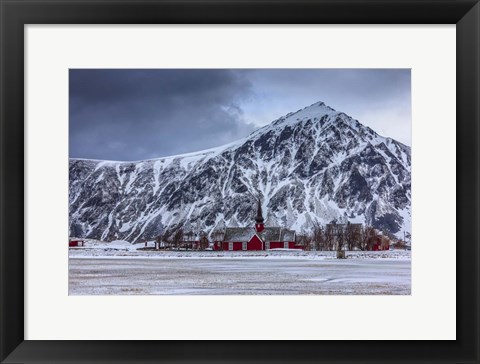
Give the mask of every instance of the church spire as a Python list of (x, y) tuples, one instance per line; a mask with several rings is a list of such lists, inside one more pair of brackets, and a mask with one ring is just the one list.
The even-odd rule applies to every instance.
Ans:
[(256, 219), (256, 223), (255, 227), (257, 232), (260, 233), (264, 228), (264, 219), (262, 215), (262, 211), (260, 199), (258, 201), (257, 214)]
[(260, 200), (259, 198), (258, 203), (257, 213), (256, 222), (259, 223), (263, 223), (264, 221), (262, 214), (262, 210)]

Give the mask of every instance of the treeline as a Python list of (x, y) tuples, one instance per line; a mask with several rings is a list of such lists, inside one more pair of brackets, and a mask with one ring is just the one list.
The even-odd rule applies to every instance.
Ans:
[(312, 230), (297, 237), (298, 242), (302, 244), (306, 250), (315, 250), (319, 251), (326, 250), (353, 250), (358, 249), (363, 251), (374, 250), (375, 244), (383, 248), (389, 244), (390, 239), (371, 226), (364, 226), (360, 224), (328, 224), (324, 226), (318, 223), (314, 223)]
[[(360, 250), (364, 251), (388, 249), (391, 242), (398, 243), (396, 238), (387, 236), (371, 226), (353, 223), (341, 224), (329, 224), (323, 225), (315, 222), (309, 231), (297, 234), (296, 238), (296, 242), (306, 250), (323, 251)], [(209, 240), (208, 233), (201, 231), (195, 233), (190, 230), (186, 231), (181, 227), (174, 230), (165, 230), (152, 239), (145, 239), (144, 241), (155, 240), (155, 248), (159, 249), (176, 250), (204, 250), (208, 248), (211, 240), (222, 240), (224, 236), (213, 236)]]
[(206, 233), (202, 231), (198, 233), (188, 232), (184, 232), (183, 228), (179, 228), (174, 231), (167, 230), (162, 233), (157, 235), (154, 240), (157, 248), (175, 250), (203, 250), (208, 249), (209, 243), (208, 237)]

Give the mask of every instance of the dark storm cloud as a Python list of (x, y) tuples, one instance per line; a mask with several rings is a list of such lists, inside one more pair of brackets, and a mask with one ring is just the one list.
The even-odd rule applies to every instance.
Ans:
[(266, 124), (281, 116), (319, 101), (348, 114), (383, 135), (391, 137), (411, 146), (411, 75), (409, 69), (312, 69), (178, 70), (70, 70), (70, 157), (118, 160), (136, 160), (153, 158), (207, 149), (230, 142), (245, 136), (256, 128)]
[(136, 160), (189, 152), (208, 148), (226, 143), (247, 134), (254, 129), (253, 125), (245, 122), (240, 104), (251, 96), (251, 83), (240, 73), (228, 70), (70, 70), (70, 132), (70, 157), (75, 158), (109, 159), (114, 160)]

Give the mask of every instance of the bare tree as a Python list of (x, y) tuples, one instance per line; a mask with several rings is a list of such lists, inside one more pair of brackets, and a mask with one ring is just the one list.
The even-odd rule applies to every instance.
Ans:
[(313, 226), (313, 231), (312, 238), (311, 238), (313, 246), (313, 250), (321, 250), (321, 251), (325, 250), (325, 230), (321, 224), (317, 222), (315, 222)]
[(173, 245), (173, 231), (172, 231), (168, 229), (164, 231), (163, 236), (162, 238), (166, 248), (171, 249), (172, 249)]
[(311, 250), (312, 248), (312, 234), (310, 233), (306, 233), (303, 229), (302, 231), (299, 235), (298, 233), (295, 238), (296, 244), (297, 245), (303, 246), (303, 249), (307, 251)]
[(334, 249), (335, 241), (335, 233), (332, 224), (327, 224), (327, 225), (324, 232), (324, 242), (325, 250), (332, 250)]
[(160, 233), (156, 240), (159, 242), (159, 247), (161, 247), (161, 246), (166, 249), (169, 248), (168, 239), (169, 238), (168, 234), (168, 230), (164, 230), (161, 235)]
[(191, 231), (184, 232), (183, 237), (182, 236), (183, 244), (182, 244), (188, 251), (188, 248), (192, 248), (193, 249), (194, 242), (195, 240), (195, 236), (194, 232), (190, 230)]
[(337, 229), (336, 238), (336, 250), (339, 251), (343, 250), (343, 249), (345, 245), (345, 232), (343, 228), (339, 228)]
[(392, 240), (390, 236), (386, 235), (382, 236), (380, 236), (381, 248), (383, 250), (388, 250), (391, 244)]
[(355, 247), (359, 245), (360, 238), (361, 232), (361, 225), (359, 224), (353, 224), (347, 223), (344, 233), (345, 242), (348, 250), (352, 251)]
[(209, 242), (206, 234), (201, 234), (201, 236), (199, 242), (199, 248), (200, 250), (204, 250), (208, 248), (209, 244)]
[(178, 250), (181, 246), (183, 242), (184, 238), (183, 230), (184, 229), (180, 228), (173, 234), (172, 242), (174, 247)]
[(370, 238), (370, 229), (372, 228), (366, 225), (365, 225), (363, 229), (361, 231), (358, 247), (360, 248), (360, 250), (364, 251), (368, 249), (368, 245)]
[(373, 250), (373, 247), (377, 241), (378, 237), (379, 236), (377, 231), (373, 227), (366, 225), (361, 231), (359, 242), (359, 247), (362, 251), (369, 250)]
[(372, 227), (371, 231), (371, 235), (369, 245), (369, 250), (373, 250), (375, 243), (376, 245), (379, 241), (380, 243), (381, 236), (378, 231), (374, 228)]

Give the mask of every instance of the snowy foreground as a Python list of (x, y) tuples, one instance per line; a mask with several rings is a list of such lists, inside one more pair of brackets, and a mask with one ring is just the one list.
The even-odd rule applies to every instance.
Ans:
[(131, 245), (113, 244), (94, 244), (81, 248), (69, 248), (69, 295), (225, 295), (284, 295), (307, 294), (362, 295), (407, 295), (411, 293), (411, 251), (361, 252), (347, 252), (347, 259), (335, 259), (335, 252), (314, 252), (277, 250), (253, 252), (212, 252), (139, 251)]

